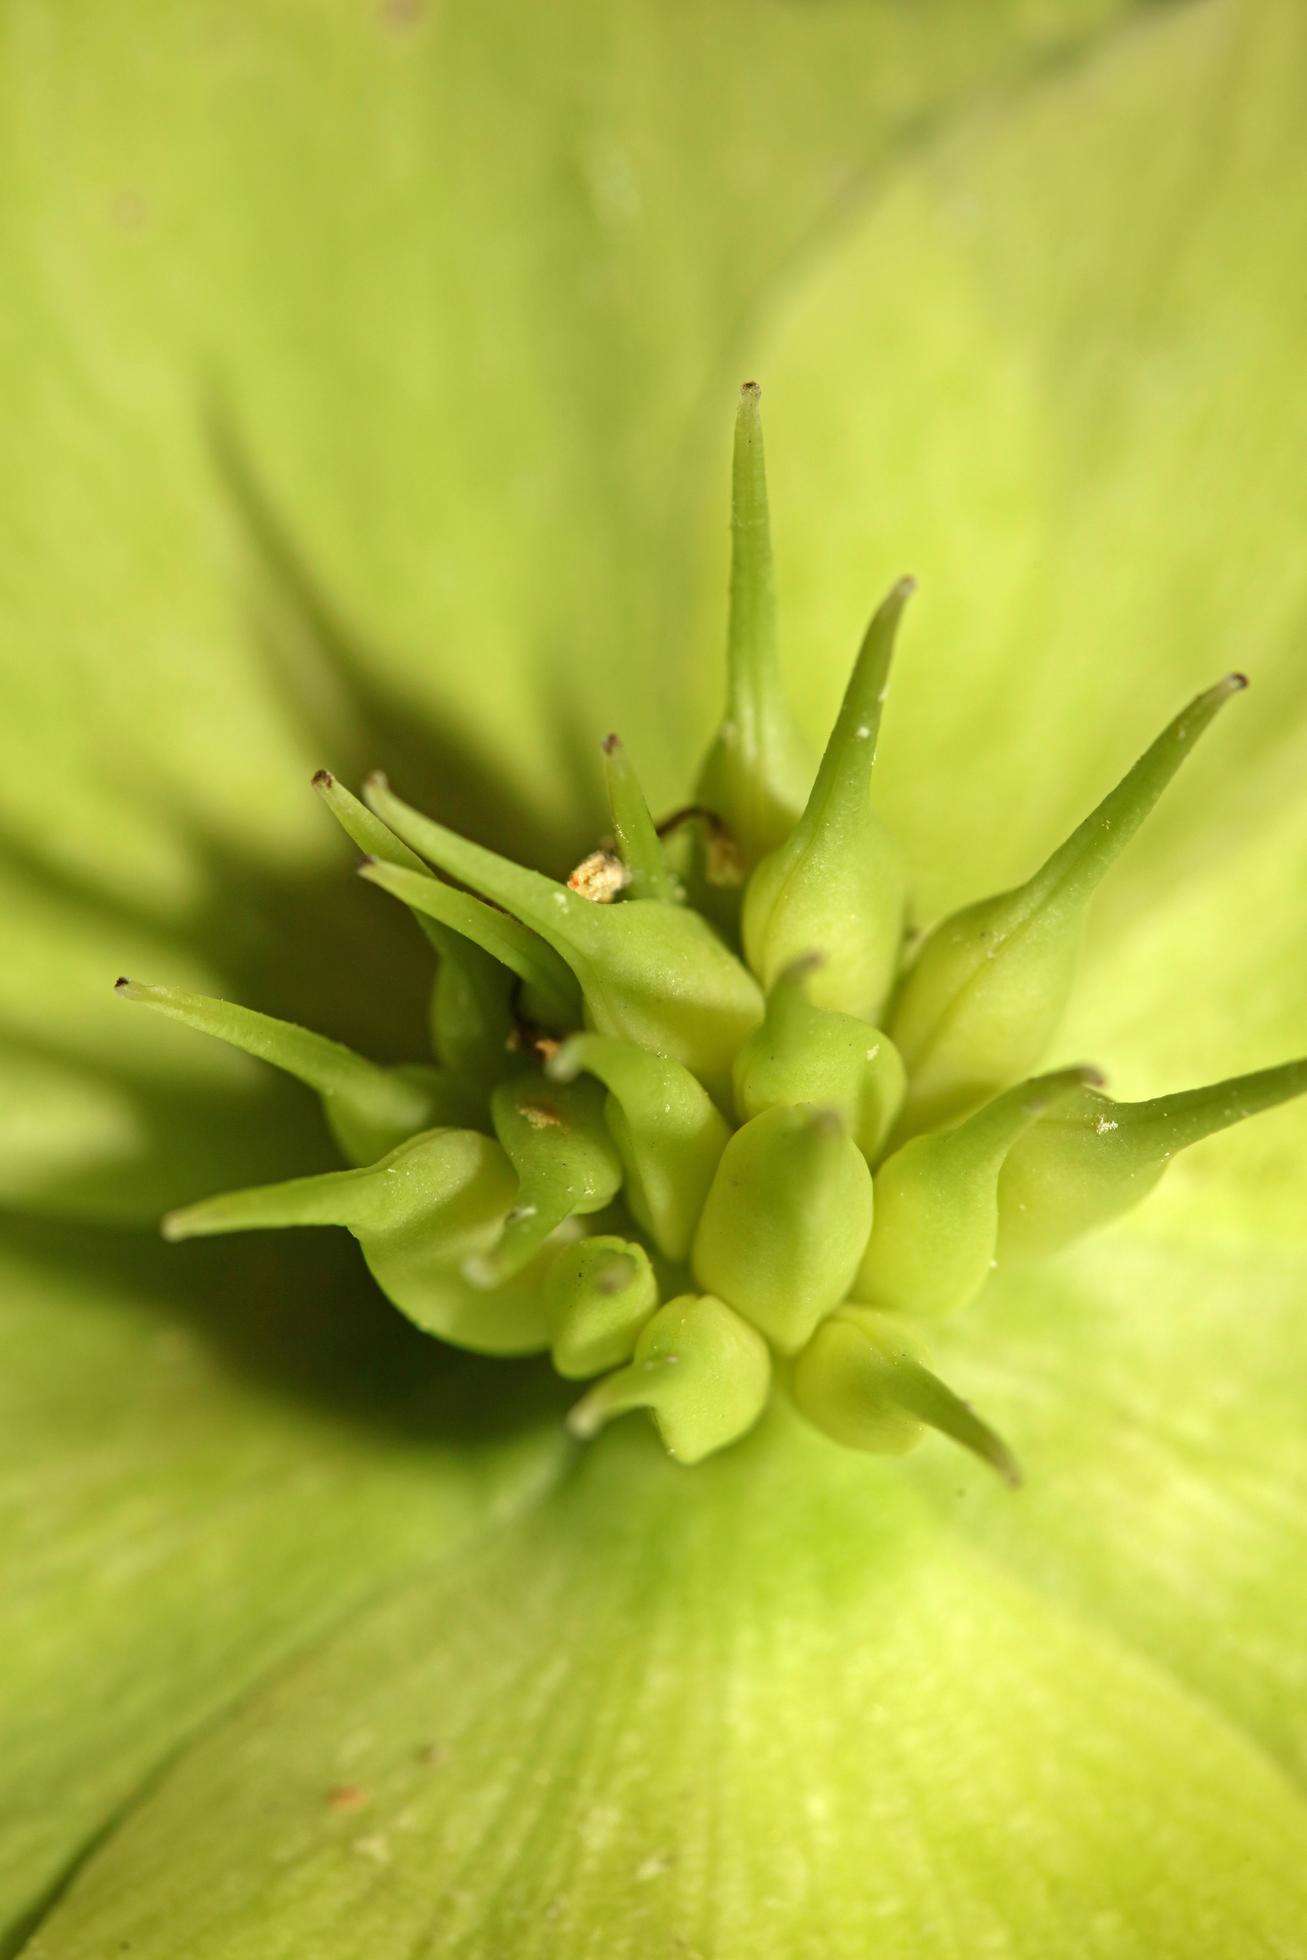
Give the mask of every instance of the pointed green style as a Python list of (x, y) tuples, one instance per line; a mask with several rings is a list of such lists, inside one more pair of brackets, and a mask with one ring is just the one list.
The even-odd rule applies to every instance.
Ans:
[(658, 1306), (657, 1283), (647, 1254), (641, 1245), (614, 1235), (598, 1235), (561, 1248), (553, 1254), (544, 1281), (543, 1301), (547, 1322), (552, 1331), (551, 1358), (557, 1372), (567, 1379), (584, 1379), (616, 1367), (632, 1357), (638, 1336)]
[(775, 587), (760, 407), (761, 389), (750, 381), (740, 389), (733, 455), (727, 693), (725, 717), (701, 769), (696, 800), (728, 824), (749, 868), (784, 841), (801, 811), (811, 774), (803, 746), (781, 688), (777, 650)]
[(569, 1082), (584, 1069), (596, 1077), (609, 1090), (603, 1115), (624, 1168), (624, 1196), (634, 1218), (667, 1258), (685, 1259), (719, 1160), (729, 1139), (730, 1129), (701, 1083), (680, 1064), (613, 1037), (587, 1033), (570, 1037), (548, 1064), (548, 1074), (554, 1081)]
[(440, 956), (431, 998), (431, 1027), (434, 1050), (451, 1075), (468, 1085), (475, 1098), (477, 1128), (488, 1118), (488, 1090), (520, 1069), (519, 1039), (522, 1015), (518, 1012), (519, 982), (513, 971), (453, 932), (445, 932), (448, 947)]
[(1097, 886), (1220, 708), (1247, 683), (1234, 673), (1194, 699), (1162, 733), (1120, 783), (1024, 885), (968, 907), (936, 926), (924, 941), (898, 993), (888, 1026), (909, 1070), (908, 1095), (898, 1133), (901, 1138), (955, 1119), (1035, 1067), (1054, 1031), (1070, 991), (1088, 905)]
[(163, 1222), (164, 1237), (176, 1241), (199, 1236), (294, 1226), (341, 1226), (353, 1233), (378, 1284), (394, 1303), (420, 1327), (462, 1347), (489, 1354), (533, 1353), (549, 1347), (549, 1332), (541, 1295), (541, 1269), (533, 1265), (515, 1285), (490, 1295), (476, 1290), (460, 1275), (460, 1263), (493, 1245), (515, 1193), (513, 1169), (501, 1147), (491, 1138), (467, 1130), (445, 1129), (414, 1137), (371, 1167), (301, 1178), (214, 1197), (170, 1214)]
[(867, 1164), (835, 1113), (809, 1105), (773, 1108), (754, 1118), (731, 1137), (714, 1178), (693, 1245), (692, 1268), (697, 1282), (747, 1317), (781, 1353), (794, 1353), (807, 1341), (818, 1321), (846, 1296), (866, 1244), (872, 1221), (872, 1180)]
[(380, 818), (355, 796), (326, 768), (317, 770), (311, 784), (345, 833), (365, 857), (412, 870), (426, 877), (431, 875), (422, 861)]
[(1044, 1117), (1021, 1138), (1005, 1162), (998, 1186), (999, 1213), (998, 1258), (1000, 1265), (1047, 1255), (1124, 1213), (1143, 1200), (1159, 1182), (1175, 1155), (1206, 1137), (1307, 1092), (1307, 1058), (1189, 1091), (1136, 1103), (1121, 1103), (1087, 1090)]
[(598, 1086), (585, 1080), (552, 1088), (533, 1075), (500, 1085), (491, 1095), (491, 1115), (497, 1137), (519, 1178), (516, 1199), (493, 1249), (474, 1253), (463, 1264), (464, 1275), (477, 1286), (494, 1287), (518, 1273), (539, 1251), (551, 1234), (570, 1217), (597, 1212), (613, 1201), (621, 1186), (621, 1164), (603, 1120), (603, 1095)]
[[(515, 1064), (508, 1047), (515, 1020), (511, 1001), (518, 977), (467, 938), (418, 907), (409, 906), (414, 919), (437, 954), (438, 964), (430, 1005), (431, 1038), (436, 1055), (451, 1073), (475, 1089), (478, 1117), (483, 1111), (485, 1086), (503, 1078)], [(347, 836), (367, 858), (431, 879), (425, 864), (388, 827), (325, 768), (314, 775), (312, 784)]]
[(863, 1308), (844, 1307), (822, 1324), (794, 1363), (791, 1380), (793, 1399), (804, 1416), (824, 1433), (845, 1446), (877, 1454), (905, 1455), (932, 1429), (979, 1456), (1013, 1488), (1021, 1484), (1020, 1470), (1003, 1440), (921, 1362), (913, 1335), (890, 1315)]
[(567, 965), (540, 936), (503, 911), (428, 874), (370, 859), (359, 865), (359, 875), (409, 906), (415, 913), (436, 920), (498, 961), (522, 982), (522, 1007), (527, 1019), (553, 1029), (574, 1026), (581, 1018), (581, 994)]
[(684, 896), (682, 885), (672, 870), (625, 748), (618, 734), (608, 734), (603, 743), (606, 787), (618, 853), (630, 874), (630, 896), (680, 904)]
[(741, 1437), (760, 1417), (770, 1392), (771, 1364), (766, 1343), (748, 1323), (717, 1298), (683, 1294), (660, 1308), (640, 1333), (631, 1365), (597, 1383), (571, 1411), (567, 1424), (575, 1436), (588, 1441), (613, 1417), (641, 1407), (650, 1410), (667, 1453), (678, 1463), (691, 1465)]
[(859, 1018), (813, 1006), (807, 998), (808, 977), (821, 965), (820, 956), (811, 955), (786, 967), (768, 993), (764, 1022), (740, 1049), (733, 1070), (735, 1108), (743, 1121), (776, 1106), (810, 1103), (836, 1111), (864, 1156), (873, 1165), (902, 1103), (906, 1073), (894, 1045), (884, 1033)]
[(811, 982), (811, 996), (818, 1006), (871, 1019), (883, 1009), (894, 975), (903, 929), (905, 881), (899, 852), (870, 810), (870, 788), (881, 714), (899, 619), (915, 585), (907, 577), (896, 584), (869, 625), (835, 725), (802, 816), (785, 842), (755, 867), (746, 891), (742, 919), (743, 944), (749, 965), (767, 988), (794, 959), (816, 951), (824, 957)]
[(600, 1032), (630, 1040), (684, 1063), (723, 1106), (729, 1097), (731, 1064), (736, 1049), (762, 1017), (762, 996), (750, 974), (731, 954), (705, 919), (687, 907), (640, 898), (609, 905), (594, 904), (541, 874), (519, 866), (463, 838), (406, 806), (376, 775), (365, 786), (370, 805), (409, 842), (449, 876), (476, 889), (538, 933), (567, 963), (580, 985), (589, 1019)]
[(994, 1264), (998, 1225), (998, 1179), (1007, 1152), (1044, 1111), (1099, 1077), (1092, 1071), (1075, 1068), (1036, 1079), (1002, 1095), (954, 1129), (913, 1139), (888, 1158), (875, 1175), (875, 1216), (869, 1241), (851, 1287), (853, 1299), (900, 1313), (931, 1316), (959, 1309), (980, 1289)]
[(279, 1068), (319, 1093), (330, 1130), (343, 1155), (354, 1165), (370, 1164), (407, 1138), (434, 1125), (468, 1120), (468, 1099), (459, 1086), (425, 1065), (383, 1067), (364, 1059), (340, 1043), (291, 1024), (232, 1003), (176, 989), (153, 987), (121, 977), (115, 984), (116, 993)]

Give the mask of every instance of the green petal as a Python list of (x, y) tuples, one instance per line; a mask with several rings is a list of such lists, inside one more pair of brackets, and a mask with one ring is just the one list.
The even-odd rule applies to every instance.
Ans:
[(925, 1960), (991, 1947), (1030, 1960), (1065, 1951), (1121, 1960), (1294, 1953), (1306, 1907), (1307, 1808), (1274, 1762), (1185, 1683), (955, 1529), (897, 1469), (883, 1476), (778, 1418), (756, 1439), (688, 1474), (660, 1461), (649, 1437), (611, 1432), (533, 1513), (362, 1614), (200, 1741), (91, 1861), (32, 1947), (32, 1960), (96, 1960), (125, 1942), (141, 1959), (236, 1960), (276, 1952), (629, 1957), (689, 1950), (731, 1960)]
[(485, 1507), (509, 1510), (559, 1461), (563, 1398), (541, 1414), (538, 1378), (495, 1362), (492, 1395), (505, 1414), (499, 1428), (479, 1416), (479, 1367), (414, 1332), (369, 1286), (360, 1261), (333, 1260), (301, 1237), (292, 1257), (265, 1243), (174, 1249), (87, 1230), (7, 1226), (0, 1297), (5, 1368), (0, 1373), (0, 1650), (0, 1815), (0, 1952), (6, 1953), (78, 1859), (176, 1750), (226, 1712), (262, 1676), (474, 1527)]
[(1307, 1614), (1307, 1443), (1301, 1418), (1307, 1262), (1301, 1252), (1249, 1246), (1162, 1248), (1123, 1231), (991, 1285), (969, 1314), (938, 1333), (932, 1359), (956, 1386), (961, 1381), (1019, 1453), (1026, 1481), (1017, 1505), (992, 1504), (979, 1480), (960, 1502), (959, 1478), (937, 1457), (932, 1479), (938, 1503), (970, 1539), (1066, 1610), (1170, 1673), (1191, 1693), (1245, 1733), (1303, 1790), (1307, 1785), (1307, 1727), (1298, 1716), (1307, 1695), (1307, 1664), (1300, 1633)]

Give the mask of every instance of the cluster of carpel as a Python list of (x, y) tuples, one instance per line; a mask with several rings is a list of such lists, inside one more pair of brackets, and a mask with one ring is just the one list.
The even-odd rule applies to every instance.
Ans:
[(562, 1376), (594, 1382), (569, 1417), (581, 1437), (626, 1409), (648, 1408), (672, 1457), (691, 1463), (737, 1439), (757, 1420), (777, 1380), (816, 1427), (851, 1447), (900, 1453), (933, 1427), (1016, 1479), (1006, 1445), (924, 1362), (922, 1330), (973, 1297), (994, 1265), (1048, 1252), (1138, 1202), (1181, 1147), (1307, 1088), (1307, 1061), (1140, 1105), (1113, 1103), (1089, 1068), (1030, 1077), (1060, 1017), (1092, 892), (1213, 716), (1245, 682), (1233, 674), (1191, 702), (1090, 816), (1026, 883), (947, 918), (904, 955), (904, 880), (897, 852), (870, 809), (872, 768), (894, 641), (911, 582), (896, 585), (869, 626), (835, 727), (811, 787), (776, 675), (773, 582), (757, 389), (744, 387), (735, 432), (728, 708), (690, 807), (656, 828), (620, 742), (603, 744), (614, 835), (565, 885), (503, 859), (411, 809), (374, 777), (362, 803), (324, 771), (315, 787), (365, 857), (361, 874), (409, 907), (437, 953), (431, 1020), (437, 1064), (384, 1069), (324, 1038), (228, 1003), (120, 980), (121, 993), (272, 1062), (318, 1091), (349, 1169), (213, 1198), (168, 1217), (169, 1238), (299, 1224), (338, 1224), (353, 1232), (380, 1287), (423, 1329), (484, 1354), (549, 1353)]

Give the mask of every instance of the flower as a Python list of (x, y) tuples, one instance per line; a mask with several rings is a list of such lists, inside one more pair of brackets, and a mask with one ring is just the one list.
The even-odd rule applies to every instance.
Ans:
[[(38, 209), (42, 249), (12, 321), (20, 358), (45, 370), (11, 400), (34, 482), (11, 578), (11, 917), (9, 1182), (7, 1487), (15, 1537), (6, 1644), (7, 1912), (38, 1955), (390, 1951), (571, 1954), (1292, 1953), (1301, 1939), (1301, 1114), (1285, 1109), (1188, 1155), (1126, 1226), (990, 1287), (934, 1354), (1020, 1445), (1027, 1486), (1015, 1497), (932, 1444), (900, 1464), (833, 1449), (776, 1408), (753, 1435), (684, 1475), (630, 1422), (577, 1449), (539, 1370), (461, 1359), (406, 1329), (328, 1244), (167, 1247), (92, 1223), (327, 1162), (300, 1102), (106, 999), (115, 965), (251, 1000), (402, 1060), (425, 976), (373, 905), (366, 931), (316, 833), (306, 773), (384, 759), (418, 799), (497, 848), (530, 830), (560, 870), (603, 828), (560, 742), (622, 720), (657, 809), (672, 795), (671, 759), (709, 731), (706, 635), (719, 580), (688, 560), (709, 360), (771, 269), (792, 266), (746, 351), (769, 374), (786, 666), (809, 737), (817, 737), (866, 598), (912, 561), (924, 590), (877, 772), (923, 923), (1036, 864), (1182, 698), (1234, 663), (1257, 685), (1193, 761), (1101, 897), (1090, 964), (1054, 1062), (1093, 1054), (1129, 1101), (1300, 1051), (1303, 819), (1297, 690), (1302, 26), (1291, 7), (1178, 9), (1129, 27), (1086, 5), (1074, 63), (1031, 61), (1072, 27), (916, 23), (880, 11), (781, 7), (751, 16), (749, 62), (727, 5), (636, 25), (393, 10), (340, 29), (309, 98), (298, 12), (189, 20), (148, 47), (106, 6), (75, 46), (51, 23), (24, 50), (20, 147), (75, 101)], [(930, 140), (890, 148), (883, 134), (932, 109)], [(790, 256), (823, 210), (840, 219), (801, 265)], [(1000, 75), (1010, 85), (966, 116), (951, 110)], [(407, 760), (434, 755), (429, 796)]]
[[(362, 803), (323, 769), (313, 784), (364, 856), (362, 874), (408, 905), (436, 952), (430, 1035), (438, 1062), (383, 1067), (320, 1035), (235, 1004), (119, 978), (117, 993), (280, 1068), (319, 1094), (331, 1134), (351, 1167), (218, 1195), (168, 1215), (169, 1240), (291, 1226), (348, 1227), (382, 1290), (419, 1326), (477, 1354), (548, 1352), (563, 1377), (601, 1377), (568, 1417), (573, 1433), (589, 1439), (615, 1415), (647, 1407), (672, 1458), (692, 1464), (747, 1435), (769, 1404), (776, 1353), (796, 1408), (840, 1443), (897, 1455), (937, 1429), (1020, 1483), (1008, 1448), (921, 1360), (921, 1323), (969, 1304), (1001, 1262), (1056, 1251), (1135, 1206), (1185, 1147), (1307, 1090), (1307, 1058), (1174, 1095), (1121, 1104), (1103, 1094), (1100, 1073), (1080, 1067), (1019, 1079), (1041, 1056), (1066, 1010), (1091, 898), (1215, 715), (1247, 682), (1235, 672), (1204, 691), (1170, 722), (1120, 782), (1026, 881), (905, 938), (903, 863), (871, 808), (872, 768), (898, 624), (915, 582), (901, 578), (872, 617), (819, 768), (806, 773), (777, 671), (773, 571), (758, 384), (741, 387), (734, 440), (730, 627), (726, 711), (691, 804), (656, 826), (617, 734), (603, 740), (613, 835), (562, 883), (477, 845), (404, 804), (377, 772)], [(676, 841), (689, 827), (700, 841), (677, 872)]]

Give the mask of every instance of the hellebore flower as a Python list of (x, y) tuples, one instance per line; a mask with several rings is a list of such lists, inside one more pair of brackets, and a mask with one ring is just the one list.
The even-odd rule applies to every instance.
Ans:
[[(1307, 1131), (1302, 509), (1306, 29), (1289, 4), (1013, 13), (821, 7), (507, 11), (394, 5), (344, 24), (288, 3), (175, 17), (147, 47), (115, 3), (70, 29), (38, 10), (15, 17), (13, 446), (22, 489), (7, 580), (5, 1129), (0, 1952), (63, 1960), (369, 1955), (795, 1957), (1298, 1955), (1305, 1952)], [(737, 422), (726, 715), (711, 721), (725, 564), (697, 547), (722, 487), (712, 401), (727, 338), (768, 374), (772, 525), (753, 388)], [(56, 148), (35, 212), (23, 168)]]

